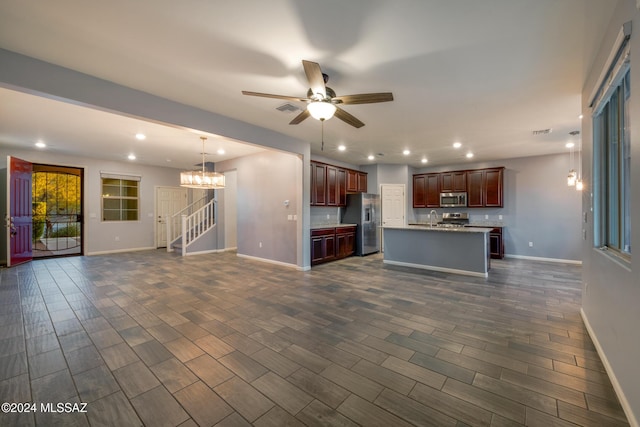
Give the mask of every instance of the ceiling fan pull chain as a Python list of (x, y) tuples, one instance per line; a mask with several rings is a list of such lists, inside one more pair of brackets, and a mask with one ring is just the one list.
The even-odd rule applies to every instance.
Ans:
[(324, 119), (322, 119), (321, 122), (321, 151), (323, 151), (324, 147)]

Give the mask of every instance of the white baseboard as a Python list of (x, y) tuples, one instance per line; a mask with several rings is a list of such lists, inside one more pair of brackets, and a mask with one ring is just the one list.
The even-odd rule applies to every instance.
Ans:
[(130, 248), (113, 250), (101, 251), (88, 252), (86, 256), (103, 255), (121, 253), (140, 251), (152, 250), (156, 250), (158, 248), (154, 247), (141, 247), (139, 248)]
[(301, 271), (305, 271), (309, 269), (310, 268), (300, 267), (294, 264), (282, 262), (274, 260), (263, 258), (241, 254), (238, 253), (237, 256), (240, 257), (253, 260), (272, 264), (296, 269)]
[(454, 269), (434, 266), (430, 266), (421, 264), (417, 264), (395, 261), (387, 260), (383, 260), (383, 264), (387, 264), (415, 268), (433, 271), (443, 272), (457, 274), (470, 276), (488, 278), (488, 273), (477, 272), (465, 270)]
[(640, 425), (635, 417), (635, 415), (619, 383), (603, 349), (599, 342), (596, 334), (595, 334), (583, 309), (581, 307), (580, 312), (583, 322), (601, 360), (618, 398), (631, 427), (640, 427)]
[(199, 255), (213, 253), (220, 253), (226, 251), (223, 249), (211, 249), (213, 250), (208, 250), (192, 252), (186, 252), (185, 256)]
[(581, 265), (583, 261), (579, 260), (574, 260), (562, 259), (552, 258), (538, 257), (519, 255), (515, 255), (505, 254), (505, 258), (509, 258), (529, 260), (535, 261), (552, 262), (557, 263), (572, 264)]

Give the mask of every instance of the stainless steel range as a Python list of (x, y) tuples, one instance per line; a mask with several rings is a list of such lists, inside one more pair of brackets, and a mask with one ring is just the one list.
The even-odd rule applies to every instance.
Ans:
[(447, 227), (454, 228), (463, 227), (469, 224), (469, 218), (468, 213), (443, 213), (442, 217), (442, 221), (438, 222), (438, 227)]

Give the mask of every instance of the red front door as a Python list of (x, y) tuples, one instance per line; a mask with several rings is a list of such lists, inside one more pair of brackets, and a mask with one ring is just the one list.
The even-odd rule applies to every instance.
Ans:
[(9, 174), (7, 181), (8, 208), (9, 216), (7, 223), (8, 228), (7, 233), (7, 244), (9, 256), (8, 255), (7, 266), (11, 266), (32, 260), (32, 163), (14, 157), (8, 156)]

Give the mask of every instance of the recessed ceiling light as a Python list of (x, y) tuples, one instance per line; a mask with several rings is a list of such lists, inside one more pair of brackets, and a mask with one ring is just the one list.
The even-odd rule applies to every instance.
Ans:
[(576, 145), (572, 142), (569, 142), (565, 144), (566, 148), (572, 148)]
[(146, 135), (141, 133), (138, 133), (135, 135), (136, 139), (140, 140), (144, 140), (146, 139)]
[(346, 150), (346, 146), (344, 145), (339, 145), (338, 148), (339, 151), (344, 151)]
[(136, 156), (132, 153), (133, 154), (129, 154), (128, 157), (129, 160), (135, 160), (136, 158)]
[(46, 146), (46, 144), (42, 141), (37, 141), (35, 144), (36, 147), (39, 148), (45, 148)]
[(466, 155), (467, 158), (471, 158), (475, 156), (474, 155), (472, 152), (468, 152)]
[(225, 150), (221, 148), (222, 149), (218, 149), (217, 152), (217, 154), (221, 155), (225, 154)]
[(374, 160), (375, 156), (373, 155), (369, 155), (368, 158), (368, 160)]
[(406, 149), (403, 151), (404, 156), (405, 155), (409, 155), (410, 154), (410, 150)]
[(427, 158), (422, 158), (421, 161), (421, 163), (426, 163), (428, 162)]
[(454, 148), (457, 149), (461, 148), (462, 144), (463, 143), (458, 142), (454, 142), (453, 145)]

